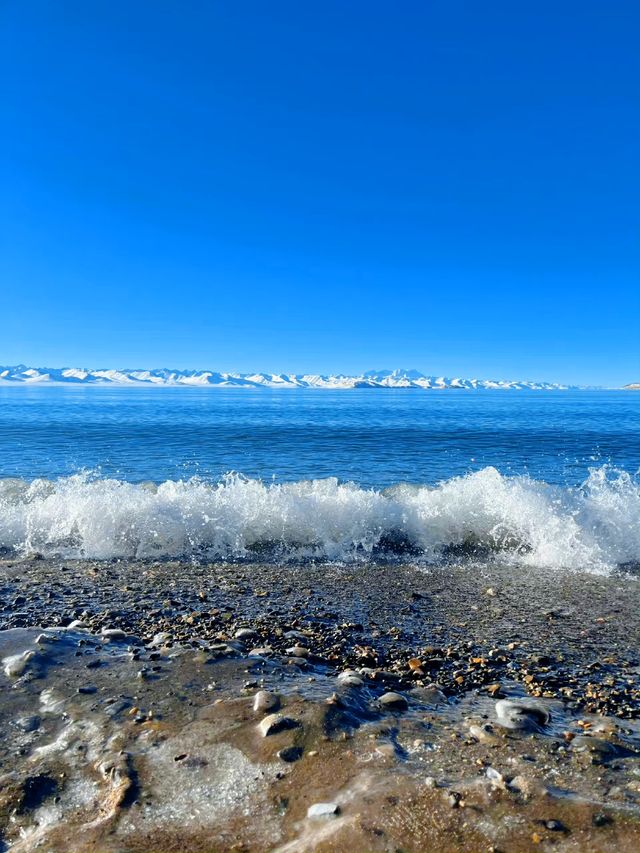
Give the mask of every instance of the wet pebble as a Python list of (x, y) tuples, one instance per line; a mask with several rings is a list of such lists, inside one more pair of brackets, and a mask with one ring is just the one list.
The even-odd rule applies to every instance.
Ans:
[(549, 720), (549, 714), (544, 706), (531, 700), (513, 700), (503, 699), (496, 702), (495, 708), (497, 723), (506, 729), (536, 731), (546, 725)]
[(408, 702), (404, 696), (395, 692), (386, 692), (380, 696), (378, 701), (381, 707), (386, 710), (401, 711), (406, 710), (408, 706)]
[(302, 646), (297, 645), (287, 648), (285, 651), (286, 654), (293, 657), (304, 658), (309, 657), (310, 653), (309, 649)]
[(298, 721), (278, 713), (274, 713), (267, 716), (258, 724), (258, 728), (263, 737), (273, 735), (285, 730), (294, 728), (300, 725)]
[(266, 690), (259, 690), (254, 697), (253, 710), (257, 713), (268, 713), (277, 711), (279, 709), (281, 702), (280, 696), (276, 693), (272, 693)]
[(590, 755), (597, 760), (602, 761), (606, 761), (615, 757), (619, 754), (620, 750), (612, 743), (603, 738), (587, 735), (579, 735), (571, 740), (571, 748), (573, 752), (586, 753)]
[(471, 724), (469, 727), (469, 734), (481, 743), (489, 743), (496, 742), (497, 738), (493, 727), (489, 724)]
[(101, 632), (101, 637), (105, 640), (109, 642), (121, 642), (127, 640), (127, 634), (123, 630), (116, 628), (103, 628)]
[(361, 686), (364, 684), (364, 680), (352, 670), (347, 670), (339, 674), (337, 678), (338, 682), (346, 686)]
[(257, 647), (252, 649), (248, 652), (248, 656), (253, 657), (267, 657), (272, 655), (273, 651), (271, 647), (266, 646), (264, 647)]
[(15, 722), (15, 726), (24, 732), (29, 733), (37, 730), (40, 726), (41, 721), (39, 716), (35, 715), (18, 718)]
[(239, 628), (234, 634), (234, 638), (239, 640), (252, 639), (258, 637), (258, 632), (253, 629), (249, 628)]
[(549, 831), (558, 832), (563, 832), (567, 831), (563, 823), (558, 820), (553, 819), (544, 821), (544, 825)]
[(167, 643), (171, 639), (171, 635), (167, 632), (160, 632), (155, 634), (151, 641), (147, 646), (149, 648), (157, 648)]
[(428, 704), (434, 704), (434, 705), (446, 703), (446, 696), (438, 686), (434, 684), (431, 684), (416, 691), (416, 695), (419, 696), (420, 700)]

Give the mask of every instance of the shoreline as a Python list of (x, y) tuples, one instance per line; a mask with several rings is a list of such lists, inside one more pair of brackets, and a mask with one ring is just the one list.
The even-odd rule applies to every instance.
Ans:
[(40, 559), (0, 562), (0, 652), (3, 659), (0, 823), (8, 850), (96, 851), (282, 851), (406, 850), (410, 853), (565, 851), (635, 851), (640, 843), (640, 689), (637, 658), (640, 587), (634, 579), (562, 573), (519, 573), (499, 567), (448, 567), (427, 572), (408, 565), (349, 567), (74, 561)]
[[(249, 563), (199, 563), (182, 561), (120, 560), (9, 559), (0, 562), (4, 604), (0, 611), (0, 629), (65, 626), (79, 618), (93, 631), (117, 627), (148, 641), (160, 631), (169, 633), (170, 643), (219, 642), (240, 628), (254, 628), (256, 644), (282, 654), (285, 648), (284, 632), (301, 626), (307, 631), (311, 657), (319, 664), (334, 667), (370, 665), (392, 669), (407, 686), (437, 679), (447, 694), (456, 695), (506, 677), (522, 683), (530, 694), (562, 699), (573, 707), (631, 718), (640, 716), (640, 685), (636, 680), (640, 641), (640, 580), (628, 575), (601, 575), (553, 570), (521, 570), (499, 565), (449, 565), (430, 569), (408, 563), (342, 565), (322, 562), (305, 564)], [(424, 660), (423, 674), (416, 677), (406, 663), (421, 653)], [(594, 674), (614, 683), (601, 685), (601, 696), (593, 695)]]

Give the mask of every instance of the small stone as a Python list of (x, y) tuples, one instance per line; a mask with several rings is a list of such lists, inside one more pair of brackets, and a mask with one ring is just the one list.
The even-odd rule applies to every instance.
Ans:
[(576, 752), (589, 753), (595, 760), (604, 762), (617, 756), (620, 751), (616, 745), (603, 738), (590, 735), (577, 735), (572, 739), (571, 744), (572, 751)]
[(283, 761), (287, 763), (291, 763), (295, 762), (301, 758), (303, 754), (303, 748), (298, 746), (289, 746), (278, 751), (277, 756)]
[(533, 792), (534, 786), (531, 779), (523, 775), (519, 775), (510, 780), (509, 789), (526, 797), (530, 796)]
[(491, 743), (497, 741), (497, 737), (492, 726), (489, 724), (471, 724), (469, 727), (469, 731), (472, 737), (473, 737), (478, 741), (482, 743)]
[(86, 668), (89, 669), (94, 669), (98, 668), (102, 665), (102, 661), (99, 659), (93, 659), (86, 664)]
[(87, 627), (86, 623), (79, 619), (75, 619), (67, 627), (68, 629), (73, 630), (86, 629)]
[(566, 827), (564, 825), (561, 821), (552, 819), (544, 822), (546, 828), (550, 831), (558, 832), (562, 832), (566, 831)]
[(452, 791), (448, 793), (447, 801), (451, 808), (455, 809), (459, 808), (463, 800), (462, 795), (456, 791)]
[(308, 808), (307, 813), (307, 817), (313, 819), (334, 817), (340, 813), (340, 808), (338, 804), (334, 803), (316, 803)]
[(102, 629), (101, 634), (103, 639), (109, 642), (121, 642), (126, 640), (127, 636), (126, 632), (120, 629), (116, 628), (110, 629)]
[(346, 686), (361, 686), (364, 684), (364, 680), (352, 670), (347, 670), (339, 674), (337, 678), (338, 682)]
[(276, 693), (272, 693), (266, 690), (259, 690), (254, 697), (253, 710), (257, 713), (275, 712), (279, 709), (281, 702), (280, 696)]
[(265, 646), (267, 647), (257, 647), (252, 649), (248, 652), (248, 656), (255, 657), (267, 657), (273, 654), (273, 651), (271, 647)]
[(240, 628), (234, 633), (234, 638), (241, 640), (254, 638), (258, 636), (258, 632), (253, 629), (249, 628)]
[(592, 824), (597, 827), (601, 827), (609, 824), (612, 822), (612, 818), (601, 812), (598, 812), (592, 815)]
[(83, 685), (78, 688), (78, 693), (84, 695), (89, 695), (97, 693), (97, 687), (94, 685)]
[(168, 632), (160, 632), (153, 636), (152, 641), (148, 644), (148, 648), (157, 648), (166, 644), (170, 640), (171, 636)]
[(537, 731), (549, 722), (549, 714), (544, 706), (531, 700), (511, 700), (503, 699), (496, 702), (495, 708), (497, 721), (502, 727), (515, 730)]
[(405, 697), (398, 693), (390, 691), (381, 695), (378, 701), (381, 706), (385, 709), (398, 711), (402, 711), (408, 709), (408, 703)]
[(33, 715), (17, 719), (15, 722), (16, 727), (26, 733), (29, 733), (37, 730), (40, 726), (41, 721), (39, 716)]
[(293, 657), (306, 658), (310, 656), (310, 650), (307, 648), (302, 646), (296, 645), (297, 646), (290, 647), (285, 650), (285, 653)]
[(487, 778), (491, 783), (493, 787), (503, 789), (505, 788), (505, 780), (503, 775), (493, 767), (490, 766), (486, 768), (486, 774)]
[(57, 637), (44, 633), (40, 633), (35, 639), (35, 645), (41, 645), (54, 643), (57, 641)]
[(418, 694), (421, 700), (428, 704), (436, 705), (446, 703), (446, 696), (436, 684), (430, 684), (420, 690)]
[(263, 737), (266, 737), (288, 729), (295, 728), (301, 724), (297, 721), (278, 713), (274, 713), (267, 716), (258, 724), (258, 728)]

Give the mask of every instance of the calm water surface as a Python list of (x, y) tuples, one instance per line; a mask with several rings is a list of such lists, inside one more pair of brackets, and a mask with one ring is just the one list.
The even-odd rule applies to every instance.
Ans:
[(429, 392), (394, 390), (266, 390), (178, 388), (66, 387), (0, 387), (0, 477), (61, 477), (83, 470), (131, 481), (178, 479), (198, 475), (214, 479), (231, 470), (266, 480), (289, 481), (333, 476), (365, 486), (383, 487), (398, 482), (433, 483), (492, 465), (507, 475), (525, 473), (554, 484), (578, 484), (592, 467), (608, 464), (632, 473), (640, 468), (640, 392)]

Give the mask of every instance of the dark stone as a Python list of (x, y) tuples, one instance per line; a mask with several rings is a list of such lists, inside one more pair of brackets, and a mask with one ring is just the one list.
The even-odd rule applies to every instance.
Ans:
[(283, 761), (287, 763), (292, 763), (300, 759), (303, 754), (303, 747), (291, 746), (282, 749), (277, 753), (278, 757)]

